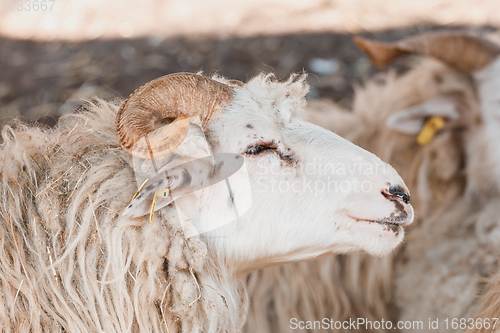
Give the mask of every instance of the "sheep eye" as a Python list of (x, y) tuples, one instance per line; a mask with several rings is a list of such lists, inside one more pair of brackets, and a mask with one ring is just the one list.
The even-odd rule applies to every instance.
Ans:
[(273, 145), (267, 144), (262, 144), (260, 145), (249, 147), (248, 148), (245, 152), (246, 155), (252, 155), (256, 156), (266, 151), (277, 151), (277, 147)]
[(279, 158), (287, 163), (296, 163), (297, 161), (293, 154), (289, 153), (284, 153), (279, 150), (276, 143), (273, 141), (253, 146), (248, 146), (246, 152), (245, 150), (244, 155), (257, 157), (269, 152), (276, 154)]

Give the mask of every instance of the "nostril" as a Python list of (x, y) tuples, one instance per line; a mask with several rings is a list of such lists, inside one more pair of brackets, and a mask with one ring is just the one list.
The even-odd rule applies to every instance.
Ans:
[(393, 195), (401, 198), (405, 204), (408, 204), (410, 201), (410, 197), (402, 187), (398, 186), (390, 186), (389, 189), (389, 193)]

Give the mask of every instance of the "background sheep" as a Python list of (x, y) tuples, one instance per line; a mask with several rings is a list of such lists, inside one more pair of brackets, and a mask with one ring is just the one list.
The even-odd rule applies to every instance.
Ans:
[[(457, 34), (443, 34), (424, 35), (391, 44), (379, 44), (389, 52), (403, 50), (435, 57), (451, 64), (466, 74), (470, 73), (477, 96), (455, 95), (442, 96), (417, 107), (404, 111), (405, 116), (419, 117), (418, 115), (440, 115), (446, 118), (450, 126), (457, 122), (466, 128), (464, 132), (465, 167), (467, 184), (464, 196), (449, 206), (447, 211), (439, 211), (425, 222), (418, 231), (432, 242), (432, 246), (418, 242), (408, 242), (405, 260), (400, 264), (396, 287), (398, 295), (397, 300), (402, 310), (401, 319), (418, 318), (417, 311), (421, 313), (421, 320), (433, 316), (437, 318), (472, 318), (477, 295), (482, 291), (479, 277), (489, 275), (494, 268), (500, 252), (496, 240), (490, 236), (497, 234), (500, 229), (498, 218), (498, 196), (500, 189), (497, 182), (500, 165), (498, 148), (494, 145), (500, 124), (497, 117), (498, 111), (498, 89), (500, 77), (500, 48), (484, 40)], [(407, 284), (414, 282), (421, 292), (417, 295), (408, 292)], [(429, 277), (415, 279), (414, 270), (430, 272)], [(429, 300), (435, 293), (435, 289), (440, 291), (438, 299)], [(386, 60), (383, 54), (376, 58), (383, 64)], [(476, 121), (466, 115), (471, 113), (478, 117)], [(402, 119), (391, 119), (403, 124)], [(483, 53), (474, 53), (483, 48)], [(463, 125), (463, 119), (469, 120)], [(410, 49), (405, 48), (412, 43)], [(449, 329), (441, 328), (444, 332)]]
[[(396, 293), (393, 300), (402, 311), (401, 320), (423, 320), (426, 324), (429, 318), (471, 316), (477, 293), (482, 289), (477, 277), (488, 275), (498, 253), (493, 239), (485, 240), (484, 228), (495, 228), (496, 223), (491, 217), (496, 205), (494, 200), (479, 203), (462, 198), (465, 185), (489, 192), (490, 183), (476, 183), (477, 169), (471, 172), (480, 153), (470, 147), (484, 147), (486, 143), (470, 143), (475, 138), (482, 138), (475, 123), (470, 121), (480, 116), (475, 84), (468, 75), (435, 61), (426, 61), (398, 79), (394, 73), (373, 79), (362, 88), (357, 88), (352, 113), (346, 113), (337, 107), (332, 111), (331, 103), (320, 101), (310, 109), (313, 121), (329, 127), (379, 155), (398, 169), (411, 187), (420, 227), (410, 233), (408, 244), (396, 260), (397, 270), (392, 274), (394, 259), (384, 258), (382, 262), (364, 256), (350, 256), (346, 258), (327, 258), (315, 263), (303, 263), (287, 270), (297, 276), (294, 281), (300, 282), (300, 275), (307, 276), (309, 285), (318, 290), (313, 299), (298, 287), (293, 298), (278, 291), (294, 289), (284, 285), (284, 267), (268, 269), (275, 272), (261, 272), (260, 280), (272, 280), (283, 287), (274, 289), (268, 282), (269, 295), (264, 300), (265, 304), (289, 304), (281, 312), (278, 308), (267, 317), (285, 332), (290, 317), (323, 319), (323, 317), (344, 320), (348, 318), (391, 318), (395, 323), (394, 311), (390, 311), (391, 296), (394, 289), (392, 278), (396, 273)], [(394, 113), (405, 114), (402, 110), (419, 104), (431, 114), (437, 111), (433, 103), (424, 103), (445, 96), (449, 108), (459, 101), (460, 117), (453, 121), (424, 148), (417, 145), (415, 136), (402, 135), (386, 128), (386, 119)], [(353, 277), (357, 284), (360, 288), (350, 288), (350, 281)], [(324, 279), (327, 269), (336, 279)], [(415, 272), (430, 272), (425, 278)], [(329, 295), (321, 294), (320, 288), (330, 291)], [(394, 122), (389, 121), (393, 129), (400, 130)], [(490, 160), (490, 175), (495, 162)], [(411, 286), (416, 286), (420, 292), (416, 294)], [(464, 166), (468, 171), (468, 177), (464, 177)], [(436, 301), (437, 289), (441, 297)], [(259, 321), (265, 314), (259, 312)], [(263, 306), (253, 305), (252, 310)]]
[[(160, 78), (141, 87), (128, 98), (119, 111), (117, 104), (98, 102), (88, 105), (85, 112), (67, 118), (53, 131), (19, 125), (3, 128), (0, 161), (2, 184), (0, 207), (2, 254), (0, 258), (1, 322), (4, 329), (20, 332), (28, 331), (117, 332), (138, 331), (159, 332), (238, 331), (244, 323), (248, 299), (245, 284), (246, 272), (271, 264), (300, 260), (333, 252), (367, 251), (376, 254), (387, 253), (402, 241), (404, 225), (411, 223), (413, 216), (402, 181), (395, 171), (374, 156), (334, 134), (301, 120), (298, 116), (307, 90), (303, 77), (280, 84), (268, 76), (259, 76), (236, 90), (226, 80), (217, 81), (192, 74), (180, 74)], [(271, 175), (271, 181), (323, 180), (319, 174), (307, 176), (298, 168), (305, 163), (366, 163), (370, 166), (381, 164), (384, 168), (367, 176), (356, 172), (352, 175), (341, 175), (337, 180), (370, 182), (374, 191), (359, 192), (334, 190), (324, 196), (342, 210), (334, 213), (327, 205), (316, 206), (303, 198), (312, 195), (305, 190), (284, 197), (282, 193), (267, 191), (253, 199), (257, 209), (251, 210), (236, 221), (198, 236), (186, 237), (186, 231), (217, 223), (213, 216), (201, 215), (196, 202), (203, 202), (204, 194), (188, 194), (182, 197), (183, 204), (190, 204), (187, 219), (181, 222), (174, 208), (169, 206), (157, 212), (152, 223), (145, 223), (148, 218), (132, 218), (121, 215), (137, 188), (131, 156), (120, 148), (130, 149), (139, 138), (134, 125), (142, 130), (154, 122), (147, 115), (162, 118), (191, 116), (194, 124), (204, 129), (215, 152), (229, 150), (245, 156), (254, 194), (261, 188), (257, 166), (266, 169), (272, 166), (284, 174)], [(183, 170), (184, 178), (167, 186), (173, 191), (189, 185), (194, 177)], [(144, 198), (151, 185), (147, 184), (131, 204), (149, 204)], [(161, 169), (158, 174), (172, 180), (168, 170)], [(114, 120), (118, 111), (117, 127), (118, 141), (114, 133)], [(237, 187), (233, 198), (242, 196)], [(299, 215), (293, 208), (302, 209)]]

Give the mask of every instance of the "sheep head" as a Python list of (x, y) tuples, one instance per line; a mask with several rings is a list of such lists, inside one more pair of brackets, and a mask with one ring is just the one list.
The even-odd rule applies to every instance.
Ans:
[[(248, 186), (244, 186), (245, 180), (232, 180), (229, 172), (223, 172), (219, 162), (200, 159), (207, 167), (185, 163), (171, 167), (172, 157), (165, 166), (160, 164), (152, 184), (150, 180), (123, 214), (130, 216), (139, 216), (147, 213), (156, 187), (166, 187), (173, 195), (156, 208), (163, 208), (174, 201), (177, 207), (183, 207), (182, 214), (197, 228), (206, 231), (202, 235), (217, 255), (232, 263), (236, 271), (245, 272), (276, 263), (308, 259), (329, 253), (366, 252), (379, 255), (388, 253), (402, 241), (404, 228), (413, 221), (413, 209), (409, 203), (409, 193), (401, 178), (392, 168), (370, 153), (326, 130), (302, 120), (301, 111), (308, 88), (303, 77), (294, 76), (287, 82), (281, 83), (268, 76), (258, 76), (246, 84), (236, 83), (221, 78), (214, 80), (195, 74), (175, 74), (155, 80), (136, 90), (123, 104), (117, 117), (117, 137), (123, 148), (134, 154), (136, 145), (146, 138), (141, 158), (157, 157), (166, 152), (178, 159), (191, 135), (193, 127), (199, 128), (208, 145), (202, 149), (209, 154), (227, 154), (237, 161), (243, 157)], [(197, 191), (206, 177), (229, 179), (231, 196), (225, 197), (205, 189)], [(169, 132), (155, 126), (155, 122), (162, 123), (162, 118), (188, 118), (191, 123), (185, 135), (184, 125), (177, 125), (175, 120), (166, 125), (175, 128)], [(220, 221), (229, 207), (242, 208), (230, 222), (221, 225)], [(155, 130), (162, 140), (171, 142), (167, 150), (155, 143)], [(195, 173), (203, 174), (203, 170), (208, 170), (206, 176), (198, 177)], [(180, 133), (184, 135), (172, 135), (173, 139), (164, 133)]]
[[(451, 69), (443, 77), (449, 77), (456, 82), (454, 90), (448, 89), (452, 86), (447, 82), (441, 84), (434, 99), (430, 99), (418, 105), (395, 114), (388, 118), (387, 122), (388, 126), (407, 134), (420, 134), (430, 133), (425, 140), (419, 135), (419, 142), (425, 144), (429, 142), (433, 134), (439, 129), (432, 126), (433, 120), (446, 122), (448, 128), (465, 125), (472, 122), (470, 114), (474, 113), (478, 100), (477, 89), (481, 95), (481, 87), (474, 84), (485, 80), (473, 80), (475, 76), (491, 65), (500, 55), (500, 47), (482, 38), (455, 32), (433, 32), (414, 36), (390, 43), (386, 43), (369, 40), (358, 36), (353, 39), (359, 48), (369, 56), (375, 66), (379, 67), (385, 67), (391, 62), (405, 55), (414, 54), (435, 58), (456, 69), (460, 73), (455, 74)], [(461, 84), (470, 80), (470, 84)], [(438, 126), (442, 128), (446, 126)]]
[[(500, 110), (498, 105), (500, 86), (500, 47), (484, 38), (453, 32), (438, 32), (436, 33), (427, 33), (390, 43), (383, 43), (356, 37), (355, 42), (370, 58), (376, 66), (381, 67), (404, 55), (413, 54), (431, 57), (439, 60), (449, 67), (441, 77), (448, 81), (448, 88), (453, 84), (456, 89), (435, 89), (433, 97), (398, 112), (387, 118), (387, 125), (391, 128), (407, 134), (418, 134), (425, 130), (431, 118), (436, 116), (442, 118), (446, 124), (439, 132), (443, 133), (458, 127), (464, 129), (465, 150), (468, 154), (466, 170), (469, 177), (468, 192), (478, 196), (487, 196), (499, 192), (500, 184), (487, 179), (500, 179), (500, 154), (494, 143), (500, 139)], [(426, 90), (431, 90), (430, 85)]]

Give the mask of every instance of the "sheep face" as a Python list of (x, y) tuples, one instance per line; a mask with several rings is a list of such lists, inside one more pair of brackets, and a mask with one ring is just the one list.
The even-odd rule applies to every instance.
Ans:
[[(364, 251), (378, 255), (387, 254), (403, 240), (404, 228), (413, 221), (413, 210), (408, 201), (408, 191), (402, 180), (392, 167), (382, 162), (379, 158), (331, 132), (302, 120), (300, 113), (307, 88), (302, 80), (285, 84), (274, 82), (265, 77), (258, 77), (236, 91), (233, 102), (225, 111), (214, 118), (208, 129), (208, 139), (215, 152), (229, 152), (243, 155), (250, 179), (252, 204), (248, 211), (235, 222), (206, 234), (207, 239), (219, 245), (228, 257), (241, 261), (245, 270), (255, 269), (267, 264), (307, 259), (328, 253), (342, 253)], [(198, 216), (199, 224), (214, 224), (205, 216)]]
[[(236, 163), (243, 155), (244, 165), (239, 171), (241, 177), (235, 182), (228, 176), (232, 187), (229, 197), (225, 189), (192, 191), (196, 186), (209, 183), (198, 176), (203, 174), (203, 169), (188, 164), (169, 170), (162, 168), (123, 213), (132, 216), (147, 214), (151, 208), (147, 200), (156, 188), (167, 188), (182, 195), (170, 195), (165, 191), (166, 200), (158, 199), (156, 209), (164, 207), (174, 201), (181, 220), (189, 226), (188, 235), (201, 234), (217, 256), (230, 261), (235, 271), (244, 272), (276, 263), (303, 260), (330, 253), (366, 252), (377, 255), (383, 255), (394, 249), (403, 240), (404, 228), (413, 221), (413, 209), (409, 202), (409, 193), (403, 181), (394, 169), (375, 156), (331, 132), (302, 120), (300, 113), (308, 90), (304, 77), (292, 77), (287, 83), (281, 83), (268, 76), (258, 76), (247, 84), (222, 91), (221, 96), (228, 101), (218, 112), (210, 112), (211, 104), (219, 103), (210, 94), (196, 97), (197, 108), (207, 108), (197, 120), (199, 134), (191, 125), (184, 141), (166, 158), (171, 162), (174, 155), (178, 161), (186, 154), (199, 158), (213, 152), (217, 157), (225, 154)], [(183, 74), (180, 80), (185, 84), (200, 90), (210, 86), (219, 91), (231, 85), (228, 81), (216, 82)], [(223, 179), (216, 173), (225, 168), (208, 167), (207, 179)], [(136, 99), (130, 99), (124, 104), (145, 109)], [(165, 104), (172, 108), (180, 103), (169, 99)], [(149, 90), (155, 89), (161, 83), (151, 83)], [(239, 210), (234, 218), (229, 218), (234, 208)], [(161, 82), (178, 79), (166, 76)], [(203, 98), (208, 99), (209, 103), (201, 104)], [(161, 97), (154, 97), (154, 104)], [(126, 126), (119, 122), (118, 128)]]

